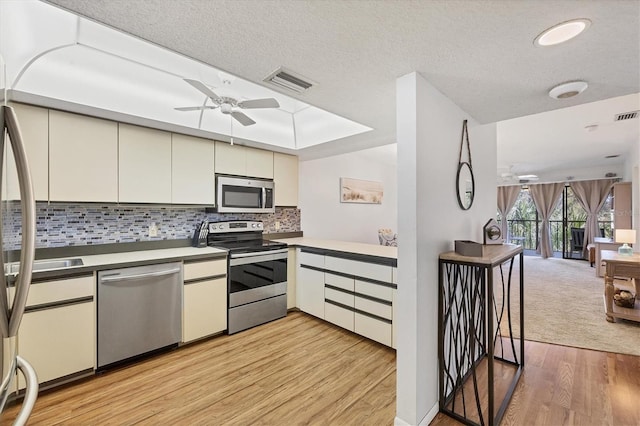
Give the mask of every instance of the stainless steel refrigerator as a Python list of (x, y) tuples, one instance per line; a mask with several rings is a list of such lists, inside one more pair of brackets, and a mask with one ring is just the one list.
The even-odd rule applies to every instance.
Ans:
[[(2, 99), (0, 99), (0, 123), (2, 130), (0, 137), (0, 211), (0, 244), (2, 248), (0, 259), (0, 330), (2, 337), (0, 344), (0, 364), (2, 371), (0, 393), (0, 414), (4, 411), (8, 398), (15, 393), (17, 374), (24, 374), (26, 386), (21, 408), (14, 421), (14, 425), (24, 425), (29, 417), (38, 393), (38, 381), (33, 367), (24, 359), (18, 355), (17, 336), (27, 300), (31, 280), (35, 246), (35, 200), (25, 150), (16, 114), (12, 108), (6, 105), (6, 92), (2, 89)], [(10, 246), (5, 239), (5, 223), (19, 223), (20, 243), (14, 241)], [(6, 264), (19, 260), (19, 270), (17, 274), (8, 274)], [(4, 189), (8, 186), (19, 187), (19, 196), (6, 196), (10, 192)], [(11, 230), (14, 234), (18, 230), (12, 225)], [(22, 217), (16, 220), (16, 214)]]

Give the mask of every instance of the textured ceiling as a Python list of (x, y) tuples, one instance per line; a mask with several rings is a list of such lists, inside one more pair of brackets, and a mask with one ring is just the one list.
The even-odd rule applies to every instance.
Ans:
[[(392, 1), (330, 0), (212, 0), (51, 0), (55, 4), (260, 84), (265, 76), (282, 65), (319, 83), (304, 95), (292, 95), (308, 103), (374, 128), (375, 132), (309, 149), (307, 155), (321, 155), (395, 142), (395, 82), (398, 77), (416, 70), (480, 123), (489, 123), (640, 92), (640, 2), (620, 0), (525, 0), (517, 1), (495, 0)], [(589, 18), (593, 24), (583, 35), (564, 44), (548, 48), (533, 47), (533, 39), (543, 30), (557, 23), (579, 17)], [(558, 83), (576, 79), (589, 81), (589, 89), (575, 98), (559, 101), (548, 98), (547, 91)]]

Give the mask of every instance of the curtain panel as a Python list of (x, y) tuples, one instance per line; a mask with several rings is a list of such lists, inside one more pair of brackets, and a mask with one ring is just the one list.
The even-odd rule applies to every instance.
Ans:
[(558, 202), (562, 193), (564, 187), (564, 183), (552, 183), (548, 184), (538, 184), (530, 185), (530, 193), (539, 215), (541, 219), (540, 236), (537, 252), (544, 258), (552, 257), (553, 253), (551, 241), (550, 228), (550, 217)]
[(507, 216), (515, 204), (520, 193), (521, 189), (521, 185), (515, 185), (513, 186), (499, 186), (497, 189), (497, 207), (502, 219), (501, 222), (501, 226), (502, 238), (507, 242), (509, 241)]
[(607, 179), (599, 180), (581, 181), (571, 182), (570, 186), (577, 200), (587, 213), (587, 217), (585, 225), (583, 252), (583, 257), (588, 258), (588, 252), (587, 245), (594, 242), (594, 238), (600, 235), (598, 227), (598, 213), (604, 204), (613, 184), (613, 180)]

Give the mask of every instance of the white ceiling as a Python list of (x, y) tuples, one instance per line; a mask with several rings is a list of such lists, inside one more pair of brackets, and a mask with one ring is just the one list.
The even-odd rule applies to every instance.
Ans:
[[(395, 82), (398, 77), (416, 70), (481, 124), (537, 114), (527, 119), (515, 120), (504, 125), (505, 133), (499, 142), (499, 167), (528, 163), (569, 164), (573, 168), (598, 166), (597, 157), (611, 149), (600, 146), (607, 141), (622, 151), (629, 138), (638, 140), (638, 121), (627, 126), (627, 132), (612, 131), (616, 126), (602, 126), (593, 134), (585, 135), (582, 123), (535, 138), (530, 129), (543, 128), (534, 121), (551, 117), (538, 113), (640, 93), (640, 0), (527, 0), (515, 1), (493, 0), (377, 1), (345, 0), (216, 0), (212, 1), (192, 0), (50, 0), (53, 3), (261, 85), (263, 78), (282, 65), (319, 83), (305, 94), (290, 96), (375, 129), (371, 132), (300, 150), (301, 158), (309, 158), (395, 142)], [(557, 23), (578, 17), (591, 19), (592, 25), (584, 34), (564, 44), (547, 48), (534, 47), (533, 40), (543, 30)], [(560, 101), (551, 99), (546, 92), (556, 84), (575, 79), (588, 80), (589, 88), (577, 97)], [(607, 122), (612, 114), (620, 112), (616, 104), (606, 104), (601, 114), (593, 117), (596, 122)], [(595, 154), (584, 158), (573, 150), (557, 149), (574, 140), (585, 151), (594, 150)], [(537, 152), (550, 152), (546, 159), (537, 159), (529, 154), (531, 143)], [(555, 128), (557, 120), (570, 120), (563, 116), (550, 121)], [(524, 128), (514, 131), (514, 124), (523, 124)], [(525, 172), (536, 173), (532, 165)]]

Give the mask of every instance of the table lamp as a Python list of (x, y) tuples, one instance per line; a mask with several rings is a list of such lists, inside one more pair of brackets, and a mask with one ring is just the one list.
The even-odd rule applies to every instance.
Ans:
[(633, 244), (636, 240), (636, 230), (632, 229), (615, 229), (615, 243), (623, 243), (623, 245), (617, 249), (620, 255), (632, 255), (632, 248), (627, 244)]

